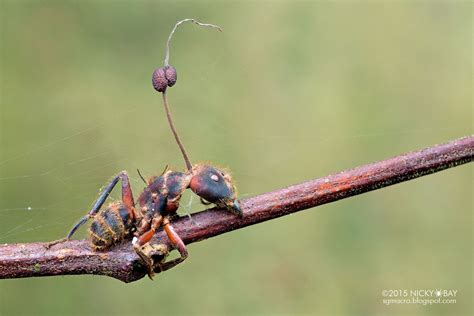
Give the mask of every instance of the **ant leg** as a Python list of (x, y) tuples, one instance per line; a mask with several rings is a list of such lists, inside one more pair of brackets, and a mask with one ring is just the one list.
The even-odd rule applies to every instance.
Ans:
[(67, 239), (70, 239), (77, 229), (85, 223), (90, 218), (95, 216), (98, 212), (120, 179), (122, 182), (122, 200), (125, 205), (129, 209), (132, 220), (134, 220), (136, 216), (134, 208), (134, 200), (133, 195), (130, 184), (128, 175), (126, 171), (122, 171), (111, 180), (110, 182), (103, 190), (92, 207), (88, 214), (83, 217), (79, 222), (75, 224), (67, 236)]
[[(182, 240), (170, 224), (168, 217), (163, 217), (160, 215), (155, 215), (152, 221), (150, 229), (132, 241), (135, 250), (139, 256), (145, 263), (147, 269), (147, 273), (150, 278), (152, 278), (155, 270), (162, 272), (170, 269), (184, 261), (188, 256), (188, 252)], [(164, 262), (165, 258), (168, 254), (167, 248), (166, 252), (161, 249), (166, 247), (162, 244), (154, 245), (150, 245), (149, 241), (153, 238), (155, 231), (162, 225), (173, 247), (178, 250), (181, 256), (168, 262)], [(162, 199), (163, 203), (166, 199)], [(159, 261), (155, 259), (159, 257)], [(165, 205), (165, 202), (160, 205)]]
[[(148, 274), (151, 279), (154, 274), (154, 271), (163, 272), (168, 270), (183, 262), (188, 256), (188, 252), (184, 243), (177, 233), (176, 233), (174, 229), (170, 224), (169, 220), (166, 216), (162, 221), (164, 230), (166, 233), (173, 247), (178, 250), (181, 256), (178, 258), (171, 260), (167, 262), (164, 262), (165, 258), (168, 253), (166, 251), (166, 255), (161, 257), (162, 260), (156, 263), (152, 269), (153, 269), (151, 274), (149, 270)], [(164, 252), (156, 251), (161, 249), (164, 245), (160, 244), (152, 246), (154, 250), (156, 248), (155, 252), (161, 254)]]
[(135, 240), (134, 241), (134, 245), (138, 246), (142, 246), (150, 241), (154, 235), (155, 232), (158, 227), (160, 227), (163, 220), (163, 217), (160, 215), (158, 215), (152, 219), (152, 223), (151, 224), (150, 229), (141, 235)]
[(173, 227), (172, 227), (168, 218), (163, 219), (163, 227), (170, 241), (174, 248), (178, 250), (181, 256), (181, 260), (180, 262), (184, 261), (188, 256), (188, 252), (186, 247), (184, 243), (180, 237), (175, 231)]
[[(150, 230), (143, 234), (138, 239), (134, 240), (134, 246), (135, 250), (142, 260), (145, 262), (148, 276), (152, 279), (156, 271), (159, 272), (163, 272), (170, 269), (183, 262), (188, 257), (188, 253), (183, 241), (171, 226), (167, 217), (158, 216), (160, 217), (154, 218)], [(151, 245), (148, 243), (154, 235), (156, 229), (162, 225), (171, 243), (180, 253), (181, 257), (172, 260), (164, 263), (166, 257), (168, 254), (168, 250), (166, 246), (162, 244), (155, 245)], [(158, 260), (154, 259), (158, 257)]]
[[(154, 273), (154, 269), (155, 261), (153, 257), (155, 252), (157, 251), (156, 247), (151, 246), (149, 242), (153, 237), (155, 232), (161, 225), (163, 220), (162, 216), (157, 214), (152, 220), (150, 227), (150, 229), (138, 237), (139, 238), (135, 237), (132, 242), (134, 247), (135, 251), (145, 264), (147, 271), (148, 276), (152, 279)], [(160, 255), (160, 261), (166, 257), (168, 253), (167, 248), (166, 251), (159, 251)], [(160, 247), (165, 245), (157, 245)]]
[(136, 217), (136, 212), (134, 206), (134, 200), (127, 172), (122, 170), (118, 175), (116, 175), (102, 191), (89, 212), (75, 224), (66, 237), (49, 243), (45, 246), (48, 248), (56, 244), (61, 242), (68, 241), (77, 230), (82, 225), (87, 222), (87, 220), (96, 215), (120, 179), (122, 182), (122, 200), (125, 205), (129, 211), (131, 217), (133, 221)]

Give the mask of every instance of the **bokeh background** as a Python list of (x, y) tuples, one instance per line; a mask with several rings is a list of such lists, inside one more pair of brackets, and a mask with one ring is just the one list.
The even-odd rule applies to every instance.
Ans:
[[(211, 161), (231, 169), (243, 198), (460, 137), (472, 133), (472, 5), (470, 1), (399, 1), (241, 2), (11, 1), (1, 0), (0, 215), (0, 243), (46, 241), (62, 237), (88, 209), (102, 186), (121, 169), (129, 170), (136, 195), (144, 187), (134, 169), (138, 168), (147, 176), (160, 173), (166, 164), (181, 169), (185, 165), (168, 129), (159, 95), (151, 88), (151, 72), (162, 64), (166, 39), (176, 20), (191, 17), (223, 26), (223, 33), (189, 24), (179, 29), (172, 44), (171, 62), (179, 72), (178, 83), (168, 93), (178, 129), (193, 161)], [(190, 258), (183, 264), (155, 279), (125, 284), (110, 278), (94, 276), (59, 277), (0, 281), (0, 315), (139, 315), (162, 314), (185, 315), (472, 315), (472, 166), (464, 166), (247, 228), (189, 246)], [(457, 303), (448, 305), (383, 305), (382, 289), (457, 289)], [(181, 214), (202, 210), (197, 199), (185, 194)], [(76, 237), (85, 238), (85, 228)]]

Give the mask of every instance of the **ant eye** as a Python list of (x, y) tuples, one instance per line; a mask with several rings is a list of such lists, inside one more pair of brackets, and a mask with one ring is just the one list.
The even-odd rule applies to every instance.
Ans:
[(219, 181), (219, 177), (215, 174), (211, 174), (210, 177), (213, 181), (218, 182)]

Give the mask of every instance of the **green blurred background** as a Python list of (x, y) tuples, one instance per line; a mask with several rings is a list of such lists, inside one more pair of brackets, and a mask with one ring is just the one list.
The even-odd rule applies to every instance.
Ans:
[[(463, 136), (472, 133), (472, 5), (470, 1), (310, 2), (243, 2), (2, 1), (1, 6), (0, 211), (0, 243), (52, 240), (64, 236), (73, 223), (87, 211), (103, 184), (121, 169), (129, 170), (136, 196), (143, 187), (135, 169), (149, 176), (161, 172), (166, 164), (179, 169), (185, 166), (165, 120), (160, 97), (151, 87), (151, 72), (162, 64), (166, 38), (177, 19), (191, 17), (223, 26), (223, 33), (186, 24), (176, 33), (171, 50), (171, 63), (178, 69), (179, 81), (168, 93), (178, 129), (193, 161), (211, 161), (230, 168), (243, 198)], [(58, 277), (0, 281), (0, 315), (142, 315), (159, 314), (188, 315), (314, 315), (465, 315), (472, 314), (472, 166), (468, 165), (240, 230), (189, 246), (190, 256), (185, 263), (150, 282), (147, 278), (128, 285), (107, 277), (90, 276)], [(456, 305), (383, 305), (382, 289), (458, 289)], [(195, 197), (187, 211), (203, 210)], [(182, 204), (190, 204), (191, 194), (185, 194)], [(86, 236), (84, 228), (77, 237)]]

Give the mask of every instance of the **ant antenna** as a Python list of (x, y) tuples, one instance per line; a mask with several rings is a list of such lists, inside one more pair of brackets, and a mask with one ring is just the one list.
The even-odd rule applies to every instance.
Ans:
[(138, 174), (143, 182), (147, 185), (148, 185), (147, 181), (145, 179), (138, 168), (136, 169)]
[(172, 87), (176, 83), (177, 77), (177, 73), (175, 68), (169, 64), (169, 54), (171, 41), (175, 32), (180, 25), (186, 22), (191, 22), (199, 26), (206, 27), (215, 28), (222, 32), (220, 27), (212, 24), (202, 23), (194, 19), (184, 19), (177, 22), (173, 28), (168, 38), (166, 45), (166, 50), (164, 62), (164, 67), (156, 69), (153, 74), (152, 79), (153, 86), (158, 92), (162, 92), (162, 96), (167, 119), (175, 139), (181, 151), (188, 170), (192, 171), (192, 165), (184, 147), (179, 137), (173, 122), (167, 99), (166, 92), (167, 87)]

